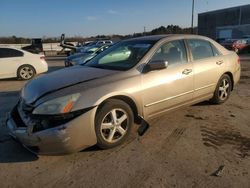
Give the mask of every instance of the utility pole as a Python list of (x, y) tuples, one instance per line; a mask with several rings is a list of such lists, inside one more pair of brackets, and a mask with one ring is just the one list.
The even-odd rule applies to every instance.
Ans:
[(146, 27), (144, 25), (144, 32), (143, 32), (145, 36), (146, 31)]
[(194, 23), (193, 25), (194, 21), (194, 0), (192, 0), (192, 13), (191, 26), (191, 31), (193, 35), (194, 33)]

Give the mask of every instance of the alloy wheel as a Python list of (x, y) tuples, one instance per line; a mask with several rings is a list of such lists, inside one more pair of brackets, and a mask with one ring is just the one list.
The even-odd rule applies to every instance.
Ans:
[(128, 129), (128, 117), (127, 113), (123, 110), (119, 108), (115, 108), (108, 112), (104, 117), (101, 123), (101, 130), (100, 128), (102, 138), (107, 142), (110, 143), (114, 143), (118, 141), (122, 138), (123, 138), (126, 133)]
[(27, 80), (28, 79), (32, 78), (34, 74), (34, 70), (32, 68), (28, 67), (22, 67), (20, 71), (20, 77)]
[(229, 87), (230, 85), (229, 81), (227, 79), (223, 79), (221, 82), (221, 83), (219, 87), (219, 97), (221, 101), (222, 99), (222, 101), (226, 99), (227, 98), (230, 91), (229, 92), (230, 87)]

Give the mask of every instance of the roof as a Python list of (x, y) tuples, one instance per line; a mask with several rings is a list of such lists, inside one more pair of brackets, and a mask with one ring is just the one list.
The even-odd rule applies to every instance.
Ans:
[(171, 36), (169, 35), (151, 35), (149, 36), (145, 36), (139, 37), (128, 39), (129, 40), (146, 40), (153, 41), (157, 41), (163, 38)]
[(210, 11), (198, 13), (198, 15), (202, 15), (205, 14), (203, 15), (213, 13), (217, 13), (230, 10), (238, 9), (244, 7), (250, 7), (250, 4), (245, 4), (247, 5), (244, 5), (232, 7), (220, 9)]
[(128, 39), (125, 41), (134, 41), (136, 40), (141, 41), (145, 40), (146, 41), (150, 41), (155, 42), (160, 40), (164, 38), (173, 37), (192, 37), (194, 36), (198, 38), (199, 37), (203, 37), (203, 36), (188, 34), (170, 34), (166, 35), (153, 35), (140, 37)]

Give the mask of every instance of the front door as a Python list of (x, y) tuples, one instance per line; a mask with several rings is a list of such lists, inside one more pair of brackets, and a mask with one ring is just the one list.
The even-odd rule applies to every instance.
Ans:
[(166, 69), (151, 71), (142, 75), (142, 85), (144, 89), (142, 93), (144, 106), (144, 115), (149, 118), (161, 113), (190, 102), (192, 101), (193, 97), (193, 67), (192, 63), (187, 61), (187, 54), (184, 42), (183, 40), (174, 40), (176, 41), (171, 41), (164, 44), (157, 50), (149, 62), (149, 63), (153, 63), (157, 61), (168, 61), (168, 66)]

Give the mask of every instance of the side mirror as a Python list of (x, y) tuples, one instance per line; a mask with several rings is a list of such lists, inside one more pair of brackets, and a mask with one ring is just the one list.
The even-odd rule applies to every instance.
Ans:
[(151, 61), (144, 66), (143, 71), (144, 73), (156, 70), (166, 69), (168, 65), (168, 62), (167, 61), (159, 60), (154, 60), (156, 61)]

